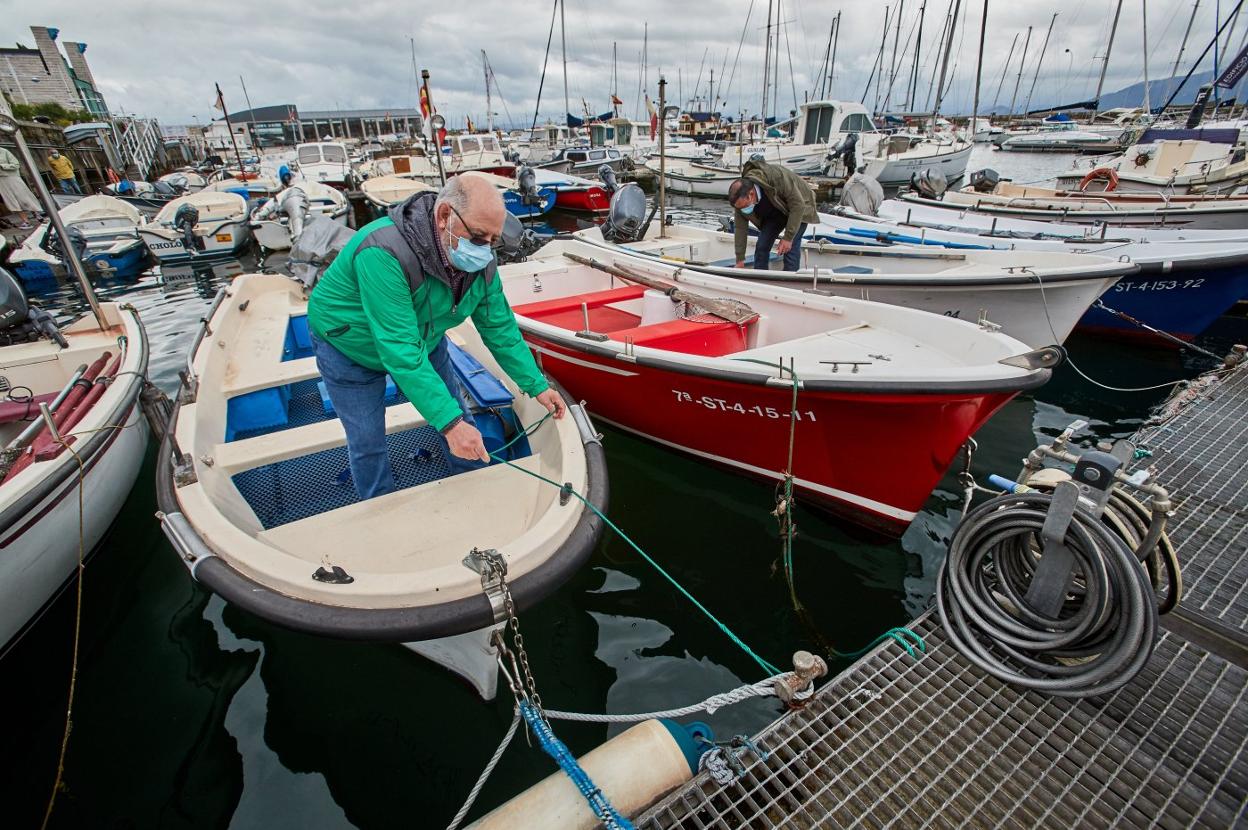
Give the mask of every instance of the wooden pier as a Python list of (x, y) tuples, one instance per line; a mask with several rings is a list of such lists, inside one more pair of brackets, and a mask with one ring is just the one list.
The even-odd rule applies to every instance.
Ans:
[(755, 738), (768, 757), (744, 756), (745, 775), (722, 787), (704, 772), (651, 808), (637, 822), (638, 828), (972, 827), (1049, 828), (1097, 827), (1230, 828), (1248, 822), (1248, 368), (1248, 364), (1188, 389), (1135, 437), (1161, 482), (1174, 496), (1175, 514), (1168, 528), (1183, 566), (1185, 589), (1180, 609), (1166, 617), (1152, 659), (1132, 682), (1112, 695), (1080, 700), (1054, 698), (1008, 686), (971, 665), (950, 646), (933, 611), (912, 625), (927, 640), (928, 652), (915, 661), (894, 643), (880, 646), (822, 688), (806, 708), (781, 717)]

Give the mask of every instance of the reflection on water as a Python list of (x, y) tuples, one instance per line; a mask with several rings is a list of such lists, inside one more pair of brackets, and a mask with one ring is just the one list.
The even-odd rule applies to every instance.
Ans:
[[(511, 719), (511, 702), (482, 703), (460, 682), (400, 647), (339, 642), (278, 630), (195, 588), (159, 532), (149, 468), (84, 580), (83, 651), (74, 729), (56, 822), (62, 826), (440, 826), (454, 813)], [(961, 495), (952, 469), (901, 541), (886, 542), (797, 506), (796, 587), (808, 613), (804, 621), (794, 613), (781, 572), (772, 486), (728, 474), (609, 429), (605, 441), (611, 480), (611, 514), (654, 558), (761, 655), (781, 666), (797, 648), (854, 650), (928, 607), (942, 554), (961, 509)], [(547, 706), (569, 710), (627, 712), (681, 705), (759, 677), (758, 668), (621, 541), (607, 535), (586, 568), (549, 599), (522, 616), (534, 674)], [(7, 735), (26, 761), (0, 780), (0, 792), (19, 826), (32, 826), (42, 814), (62, 725), (73, 607), (67, 598), (0, 667), (0, 679), (12, 698)], [(1085, 440), (1128, 436), (1161, 392), (1119, 395), (1098, 390), (1061, 366), (1047, 386), (1009, 402), (978, 434), (975, 473), (1012, 475), (1036, 440), (1053, 437), (1077, 417), (1089, 421)], [(150, 339), (152, 380), (170, 392), (190, 342), (215, 293), (237, 275), (262, 267), (251, 256), (156, 269), (129, 283), (98, 283), (101, 297), (133, 303), (140, 311)], [(1078, 335), (1067, 344), (1085, 372), (1121, 386), (1142, 385), (1195, 374), (1208, 364), (1192, 354), (1117, 345)], [(483, 792), (475, 816), (554, 770), (546, 757), (517, 740)], [(779, 712), (772, 703), (757, 701), (708, 718), (723, 735), (754, 732)], [(86, 311), (75, 284), (56, 282), (31, 292), (64, 321)], [(725, 209), (719, 201), (679, 197), (670, 212), (677, 220), (716, 226)], [(583, 753), (610, 734), (604, 726), (559, 723), (556, 730), (575, 752)], [(574, 232), (586, 218), (555, 212), (538, 229), (543, 232)], [(1203, 345), (1221, 352), (1241, 331), (1209, 337)], [(1007, 172), (991, 151), (977, 148), (972, 167), (982, 160)], [(890, 465), (890, 447), (880, 446), (877, 463)], [(410, 516), (411, 533), (420, 533), (421, 516)], [(280, 271), (278, 254), (262, 265)]]

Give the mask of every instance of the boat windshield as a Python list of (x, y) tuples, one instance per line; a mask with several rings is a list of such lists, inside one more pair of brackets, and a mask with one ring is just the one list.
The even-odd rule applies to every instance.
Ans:
[(342, 146), (336, 145), (324, 145), (322, 148), (322, 154), (324, 161), (331, 163), (343, 163), (347, 161), (347, 155), (345, 150)]
[(319, 162), (321, 159), (319, 146), (314, 145), (306, 145), (298, 148), (297, 160), (300, 164), (313, 163)]

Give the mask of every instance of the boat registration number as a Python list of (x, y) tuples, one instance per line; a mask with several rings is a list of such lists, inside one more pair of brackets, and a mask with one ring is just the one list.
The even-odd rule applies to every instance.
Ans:
[(750, 414), (770, 419), (787, 419), (795, 416), (797, 420), (817, 420), (815, 413), (809, 410), (805, 411), (793, 411), (779, 410), (774, 407), (757, 405), (747, 406), (740, 402), (734, 402), (705, 395), (696, 398), (686, 391), (672, 390), (677, 403), (691, 403), (699, 405), (713, 411), (726, 412), (738, 414)]
[(1144, 291), (1163, 291), (1201, 288), (1204, 281), (1203, 277), (1184, 280), (1159, 280), (1127, 283), (1121, 282), (1115, 283), (1114, 288), (1115, 292)]
[(228, 243), (232, 241), (232, 235), (229, 233), (219, 233), (215, 235), (215, 240), (220, 243)]

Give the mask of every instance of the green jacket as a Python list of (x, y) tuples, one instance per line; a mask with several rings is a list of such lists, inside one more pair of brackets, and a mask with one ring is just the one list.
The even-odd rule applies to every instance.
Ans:
[[(387, 373), (431, 425), (441, 430), (462, 414), (458, 404), (428, 360), (428, 353), (437, 346), (445, 332), (471, 317), (483, 341), (503, 369), (527, 395), (536, 396), (550, 387), (522, 338), (496, 272), (466, 275), (457, 300), (439, 267), (419, 268), (420, 260), (395, 242), (405, 235), (396, 232), (395, 210), (357, 231), (316, 284), (308, 305), (308, 322), (312, 331), (359, 365)], [(428, 208), (431, 212), (433, 194), (429, 194)]]
[[(802, 223), (814, 224), (819, 221), (816, 209), (814, 191), (801, 177), (784, 167), (756, 160), (745, 162), (741, 177), (759, 185), (771, 203), (788, 216), (783, 237), (786, 241), (794, 239)], [(759, 225), (757, 215), (747, 215), (734, 207), (734, 242), (736, 261), (744, 261), (748, 237), (747, 221)]]

